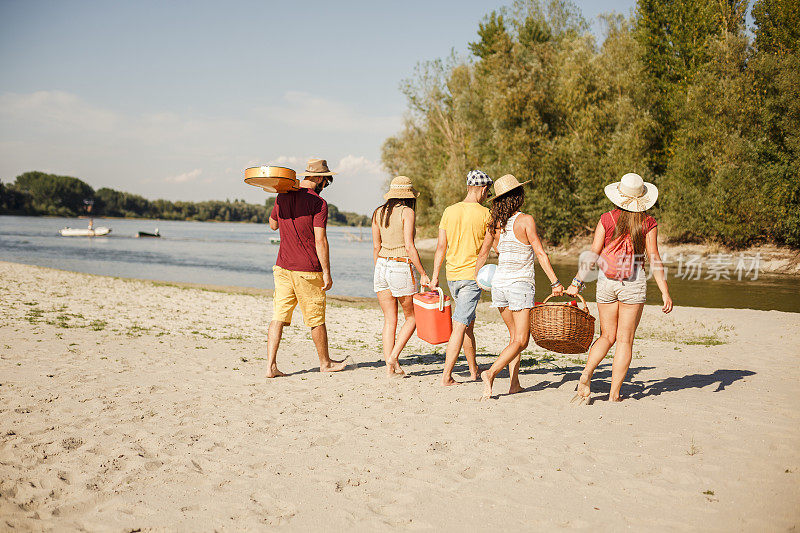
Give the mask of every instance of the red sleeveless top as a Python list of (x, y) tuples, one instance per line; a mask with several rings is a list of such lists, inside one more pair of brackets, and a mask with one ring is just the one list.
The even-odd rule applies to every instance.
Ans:
[[(621, 209), (615, 209), (601, 215), (600, 221), (604, 228), (605, 232), (604, 247), (608, 246), (612, 241), (615, 227), (621, 213)], [(658, 225), (654, 217), (647, 215), (643, 223), (644, 231), (645, 236), (650, 231)]]

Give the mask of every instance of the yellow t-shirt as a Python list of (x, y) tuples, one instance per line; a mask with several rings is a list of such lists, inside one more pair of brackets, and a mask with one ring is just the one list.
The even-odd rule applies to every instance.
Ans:
[(439, 227), (446, 232), (447, 241), (446, 264), (446, 274), (448, 281), (461, 280), (474, 280), (477, 256), (486, 233), (487, 228), (490, 221), (490, 210), (477, 203), (467, 202), (460, 202), (445, 208)]

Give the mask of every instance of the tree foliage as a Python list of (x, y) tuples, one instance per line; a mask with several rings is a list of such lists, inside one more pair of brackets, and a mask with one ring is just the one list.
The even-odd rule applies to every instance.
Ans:
[[(383, 144), (383, 162), (392, 173), (410, 175), (420, 191), (419, 222), (434, 227), (444, 208), (463, 197), (465, 175), (472, 168), (482, 168), (496, 178), (509, 172), (521, 179), (533, 179), (524, 208), (536, 216), (541, 233), (551, 241), (562, 242), (593, 230), (599, 214), (609, 206), (601, 187), (632, 170), (660, 186), (663, 193), (655, 214), (664, 218), (667, 235), (683, 240), (715, 240), (736, 246), (761, 241), (800, 245), (797, 176), (798, 86), (797, 51), (789, 45), (800, 22), (788, 2), (760, 0), (753, 11), (770, 23), (769, 51), (754, 47), (744, 29), (744, 0), (640, 0), (634, 16), (604, 15), (605, 39), (598, 45), (574, 4), (565, 0), (519, 0), (507, 8), (490, 13), (478, 27), (477, 40), (468, 45), (474, 56), (420, 63), (414, 77), (401, 85), (410, 107), (402, 130)], [(765, 39), (756, 27), (755, 42)]]

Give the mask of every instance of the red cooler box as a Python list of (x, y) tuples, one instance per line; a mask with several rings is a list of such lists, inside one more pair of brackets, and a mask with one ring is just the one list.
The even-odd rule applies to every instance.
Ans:
[(431, 344), (439, 344), (447, 342), (452, 332), (451, 307), (451, 298), (443, 294), (442, 289), (437, 286), (437, 290), (416, 294), (413, 297), (418, 337)]

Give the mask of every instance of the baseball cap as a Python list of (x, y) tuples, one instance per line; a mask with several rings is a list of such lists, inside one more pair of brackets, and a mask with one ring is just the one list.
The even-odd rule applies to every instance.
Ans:
[(467, 176), (467, 186), (481, 186), (492, 185), (493, 181), (485, 172), (476, 169), (469, 172)]

